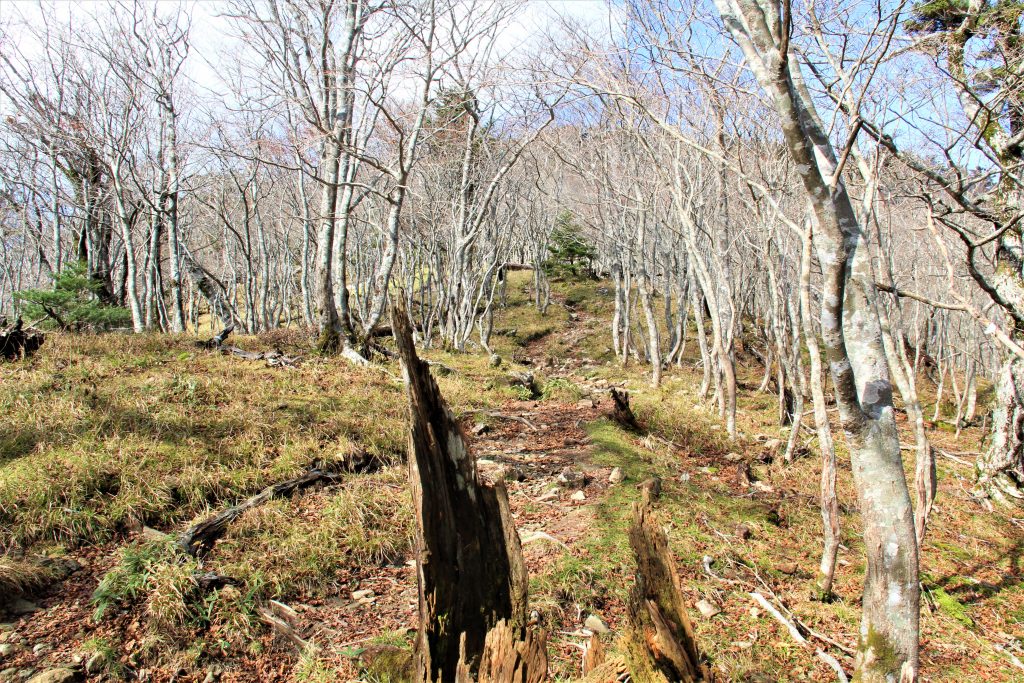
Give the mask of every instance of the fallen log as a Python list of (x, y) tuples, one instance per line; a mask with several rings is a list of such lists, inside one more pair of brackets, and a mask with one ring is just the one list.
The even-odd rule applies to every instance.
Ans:
[(234, 346), (219, 347), (222, 354), (229, 355), (233, 355), (251, 361), (258, 361), (262, 360), (266, 361), (268, 367), (295, 367), (302, 358), (299, 356), (288, 356), (277, 350), (266, 352), (252, 352), (244, 350)]
[(31, 355), (41, 347), (45, 339), (44, 333), (32, 327), (25, 328), (22, 318), (18, 318), (14, 324), (8, 326), (6, 318), (0, 318), (0, 358), (10, 361), (21, 360)]
[(490, 659), (503, 653), (518, 662), (514, 668), (530, 681), (541, 666), (543, 636), (527, 634), (527, 574), (503, 482), (488, 484), (477, 475), (476, 463), (457, 419), (441, 395), (428, 366), (417, 354), (403, 294), (391, 297), (391, 321), (405, 379), (409, 410), (409, 478), (417, 524), (416, 545), (419, 604), (419, 623), (415, 647), (414, 682), (431, 683), (470, 680), (482, 670), (490, 677)]
[(236, 327), (233, 325), (229, 325), (216, 335), (208, 340), (204, 341), (196, 342), (196, 345), (201, 348), (210, 349), (219, 349)]
[(213, 590), (219, 589), (229, 585), (234, 586), (239, 586), (239, 581), (231, 577), (218, 574), (212, 571), (210, 572), (202, 572), (193, 574), (192, 579), (203, 593), (207, 593)]
[(295, 492), (323, 482), (332, 483), (340, 478), (341, 472), (314, 468), (299, 476), (267, 487), (259, 493), (242, 502), (210, 517), (194, 525), (180, 535), (177, 541), (179, 548), (189, 555), (194, 556), (205, 550), (211, 549), (213, 545), (225, 532), (230, 524), (248, 510), (270, 500), (289, 496)]

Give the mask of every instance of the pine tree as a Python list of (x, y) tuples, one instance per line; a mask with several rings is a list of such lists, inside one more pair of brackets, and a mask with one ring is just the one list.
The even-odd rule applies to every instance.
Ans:
[[(593, 262), (597, 255), (596, 249), (585, 240), (580, 227), (576, 225), (572, 211), (563, 211), (557, 216), (555, 226), (551, 234), (548, 250), (551, 256), (544, 265), (545, 271), (549, 276), (578, 277), (582, 275), (591, 276), (593, 272)], [(585, 270), (580, 271), (585, 265)]]
[(30, 319), (42, 319), (62, 330), (104, 330), (131, 324), (131, 313), (126, 308), (104, 304), (98, 297), (103, 283), (89, 276), (85, 263), (78, 262), (69, 266), (58, 275), (53, 290), (33, 289), (16, 292), (14, 297), (24, 304), (23, 315)]

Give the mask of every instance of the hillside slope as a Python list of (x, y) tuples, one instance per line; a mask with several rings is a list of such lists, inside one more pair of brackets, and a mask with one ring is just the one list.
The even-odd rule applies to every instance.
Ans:
[[(305, 337), (286, 331), (235, 342), (246, 349), (307, 353), (298, 368), (275, 368), (197, 348), (190, 337), (53, 335), (37, 356), (23, 363), (0, 365), (0, 598), (21, 595), (0, 618), (0, 681), (19, 681), (36, 672), (68, 667), (98, 680), (271, 681), (395, 680), (380, 653), (409, 647), (417, 597), (410, 550), (412, 516), (404, 481), (405, 405), (396, 365), (362, 368), (308, 354)], [(623, 597), (634, 567), (624, 532), (637, 484), (655, 475), (664, 483), (657, 512), (666, 526), (691, 607), (702, 601), (718, 614), (708, 617), (693, 609), (698, 638), (715, 665), (729, 680), (834, 681), (836, 676), (813, 652), (819, 646), (851, 668), (846, 651), (856, 644), (864, 562), (849, 468), (840, 447), (843, 544), (836, 582), (839, 600), (828, 605), (811, 599), (820, 542), (817, 451), (812, 431), (803, 436), (805, 456), (789, 467), (780, 462), (775, 396), (756, 392), (762, 368), (741, 358), (740, 441), (729, 443), (710, 401), (699, 399), (697, 358), (669, 371), (661, 389), (649, 389), (644, 367), (615, 364), (608, 347), (611, 295), (601, 282), (557, 283), (548, 315), (537, 315), (518, 276), (509, 287), (508, 305), (496, 316), (495, 347), (507, 363), (495, 369), (483, 354), (426, 353), (439, 368), (439, 386), (465, 425), (485, 474), (506, 477), (531, 576), (531, 604), (550, 633), (554, 677), (566, 681), (578, 675), (585, 628), (606, 629), (609, 645), (623, 622)], [(1024, 595), (1021, 521), (1001, 510), (987, 511), (969, 497), (971, 469), (964, 459), (978, 450), (978, 429), (954, 435), (938, 428), (930, 436), (949, 456), (939, 461), (939, 492), (922, 558), (926, 602), (922, 611), (922, 681), (1023, 681)], [(235, 521), (209, 552), (184, 560), (174, 546), (174, 533), (271, 485), (315, 467), (330, 469), (354, 456), (371, 456), (385, 465), (373, 472), (341, 474), (333, 482), (252, 508)], [(644, 434), (629, 434), (602, 417), (610, 384), (629, 388)], [(757, 590), (810, 630), (812, 647), (803, 647), (750, 597)], [(272, 599), (310, 647), (301, 655), (259, 617)], [(536, 373), (540, 394), (536, 399), (506, 381), (508, 367)], [(735, 475), (746, 464), (759, 482), (751, 486)], [(211, 572), (221, 578), (211, 588), (194, 578)], [(626, 476), (620, 484), (608, 480), (615, 466)], [(376, 655), (374, 671), (362, 669)]]

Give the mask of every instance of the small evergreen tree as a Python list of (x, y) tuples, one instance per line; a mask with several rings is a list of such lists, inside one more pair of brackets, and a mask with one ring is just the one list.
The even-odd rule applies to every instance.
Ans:
[(23, 303), (23, 315), (30, 319), (43, 319), (62, 330), (80, 330), (84, 329), (103, 330), (131, 324), (131, 313), (126, 308), (104, 304), (99, 300), (98, 296), (102, 283), (89, 276), (85, 263), (76, 262), (57, 275), (53, 290), (32, 289), (15, 292), (15, 298)]
[(572, 212), (567, 210), (560, 213), (557, 217), (548, 248), (551, 257), (544, 264), (545, 273), (550, 276), (566, 276), (577, 277), (581, 275), (592, 276), (593, 270), (593, 262), (597, 255), (596, 249), (584, 239), (580, 227), (576, 225)]

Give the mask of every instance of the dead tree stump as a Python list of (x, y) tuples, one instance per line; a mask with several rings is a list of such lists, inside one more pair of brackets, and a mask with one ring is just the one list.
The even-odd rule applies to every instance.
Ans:
[(25, 329), (22, 319), (18, 318), (13, 325), (7, 326), (6, 318), (0, 318), (0, 358), (11, 361), (23, 359), (31, 355), (41, 347), (45, 339), (45, 335), (40, 331), (30, 327)]
[(637, 572), (627, 605), (630, 628), (626, 638), (627, 656), (632, 679), (636, 683), (672, 682), (691, 683), (714, 680), (710, 670), (700, 657), (692, 625), (687, 613), (674, 563), (669, 552), (665, 533), (650, 517), (651, 508), (649, 498), (645, 496), (645, 502), (634, 504), (633, 519), (629, 532), (629, 541), (637, 560)]
[(208, 349), (219, 349), (224, 343), (233, 331), (235, 326), (232, 324), (223, 328), (221, 332), (208, 340), (196, 342), (197, 347)]
[(526, 632), (525, 638), (521, 636), (521, 630), (512, 627), (502, 619), (486, 635), (484, 650), (480, 658), (475, 678), (472, 672), (474, 662), (465, 657), (465, 633), (460, 643), (460, 662), (456, 677), (456, 683), (542, 683), (547, 678), (546, 634), (543, 630)]
[(629, 395), (627, 391), (620, 391), (614, 387), (610, 389), (610, 395), (613, 404), (610, 418), (625, 428), (632, 431), (640, 431), (640, 427), (629, 405)]
[[(537, 642), (527, 635), (522, 646), (498, 648), (498, 642), (522, 640), (527, 616), (527, 576), (518, 535), (513, 524), (504, 483), (489, 485), (478, 479), (476, 465), (459, 424), (441, 395), (427, 364), (416, 355), (404, 296), (391, 296), (392, 325), (408, 393), (410, 424), (409, 449), (409, 477), (417, 524), (416, 544), (419, 603), (419, 627), (417, 632), (414, 681), (419, 683), (456, 682), (461, 667), (462, 677), (476, 675), (487, 654), (499, 651), (534, 652)], [(501, 633), (487, 635), (504, 620)]]

